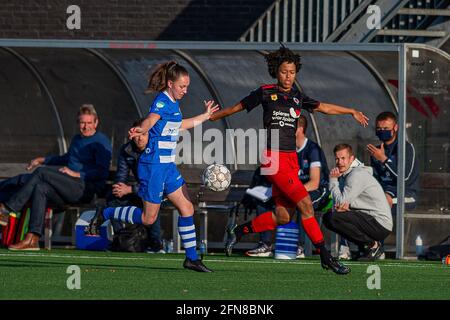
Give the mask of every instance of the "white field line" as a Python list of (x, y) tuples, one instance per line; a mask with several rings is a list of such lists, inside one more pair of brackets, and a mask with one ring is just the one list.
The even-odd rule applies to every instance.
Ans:
[[(149, 261), (153, 260), (162, 261), (182, 261), (185, 259), (169, 258), (158, 258), (152, 259), (140, 257), (122, 257), (100, 256), (88, 256), (47, 254), (27, 253), (11, 253), (7, 254), (0, 254), (0, 257), (41, 257), (57, 258), (78, 259), (106, 259), (110, 260)], [(288, 264), (311, 265), (318, 265), (319, 261), (315, 262), (298, 260), (294, 261), (282, 261), (278, 260), (266, 261), (257, 260), (249, 258), (248, 260), (238, 260), (228, 259), (224, 260), (220, 259), (209, 258), (204, 261), (210, 262), (231, 263), (240, 263), (263, 264)], [(409, 264), (390, 262), (385, 263), (381, 263), (379, 267), (394, 267), (417, 268), (442, 268), (442, 265), (436, 264)], [(361, 263), (350, 261), (346, 261), (343, 263), (350, 265), (366, 266), (378, 263), (374, 262)]]

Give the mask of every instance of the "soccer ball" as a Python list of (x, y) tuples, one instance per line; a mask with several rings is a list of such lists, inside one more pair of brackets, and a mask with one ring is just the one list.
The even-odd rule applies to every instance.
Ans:
[(203, 184), (208, 188), (213, 191), (224, 191), (230, 186), (231, 182), (231, 173), (228, 168), (224, 165), (220, 164), (210, 164), (204, 171), (202, 177)]

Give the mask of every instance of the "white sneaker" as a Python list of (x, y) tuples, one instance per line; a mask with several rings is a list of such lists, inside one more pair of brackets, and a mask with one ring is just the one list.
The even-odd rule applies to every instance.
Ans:
[(385, 253), (384, 252), (379, 256), (378, 260), (385, 260)]
[(268, 245), (262, 242), (259, 242), (256, 248), (250, 250), (245, 253), (247, 256), (254, 257), (272, 257), (273, 255), (272, 249), (273, 249), (272, 245), (268, 246)]
[(297, 251), (296, 259), (301, 259), (305, 258), (304, 250), (302, 246), (299, 245)]
[(351, 255), (350, 248), (348, 246), (342, 245), (341, 245), (339, 250), (339, 254), (338, 258), (341, 260), (351, 260), (352, 256)]

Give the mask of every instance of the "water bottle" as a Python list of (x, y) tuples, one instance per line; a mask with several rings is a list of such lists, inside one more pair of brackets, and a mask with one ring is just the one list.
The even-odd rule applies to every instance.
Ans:
[(205, 240), (201, 240), (199, 247), (200, 255), (201, 256), (201, 260), (203, 260), (203, 256), (206, 255), (206, 245)]
[(167, 247), (166, 252), (168, 253), (172, 253), (173, 251), (173, 244), (174, 244), (172, 239), (170, 239), (167, 243)]
[(416, 253), (417, 257), (422, 256), (423, 254), (424, 249), (423, 248), (423, 242), (420, 236), (421, 235), (418, 235), (415, 241), (416, 249)]

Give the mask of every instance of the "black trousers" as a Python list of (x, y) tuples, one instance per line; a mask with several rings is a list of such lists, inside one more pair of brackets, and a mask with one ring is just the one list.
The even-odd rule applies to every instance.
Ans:
[(359, 246), (369, 245), (375, 241), (382, 241), (389, 235), (391, 231), (387, 230), (377, 222), (375, 218), (365, 213), (357, 211), (348, 211), (346, 212), (332, 212), (326, 213), (323, 217), (323, 224), (330, 230), (338, 234), (351, 241)]
[(75, 178), (63, 173), (59, 172), (59, 167), (40, 167), (34, 171), (24, 185), (5, 202), (5, 205), (14, 211), (20, 211), (27, 203), (31, 203), (30, 213), (29, 231), (40, 236), (43, 234), (44, 221), (45, 217), (45, 211), (48, 206), (59, 206), (67, 204), (75, 204), (90, 201), (95, 194), (87, 189), (84, 181), (79, 178)]
[(10, 199), (13, 194), (20, 190), (21, 187), (24, 186), (27, 181), (31, 178), (32, 174), (21, 174), (16, 176), (15, 176), (0, 182), (0, 202), (3, 203)]

